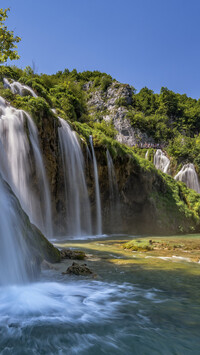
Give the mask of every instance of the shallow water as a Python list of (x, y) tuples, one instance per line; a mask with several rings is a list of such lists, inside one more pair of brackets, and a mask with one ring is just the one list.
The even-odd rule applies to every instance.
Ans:
[(85, 354), (90, 355), (107, 354), (135, 354), (139, 355), (164, 354), (189, 354), (194, 355), (199, 354), (200, 314), (200, 308), (198, 300), (190, 297), (184, 292), (179, 292), (169, 287), (162, 289), (160, 282), (153, 279), (154, 287), (149, 287), (150, 281), (145, 280), (146, 274), (136, 283), (129, 267), (123, 268), (103, 263), (100, 272), (102, 279), (96, 280), (87, 278), (83, 279), (75, 276), (63, 275), (57, 270), (43, 271), (41, 278), (38, 282), (27, 285), (0, 287), (0, 354)]

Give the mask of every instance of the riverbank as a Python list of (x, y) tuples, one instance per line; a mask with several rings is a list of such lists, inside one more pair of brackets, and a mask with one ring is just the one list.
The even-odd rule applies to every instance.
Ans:
[[(88, 267), (92, 270), (96, 278), (108, 282), (128, 282), (138, 284), (145, 287), (155, 287), (169, 292), (180, 293), (196, 299), (195, 301), (199, 299), (200, 275), (200, 234), (194, 235), (156, 237), (152, 236), (146, 237), (135, 237), (133, 238), (125, 236), (110, 237), (102, 239), (98, 239), (77, 241), (76, 240), (56, 243), (57, 248), (72, 248), (76, 250), (80, 250), (86, 253), (86, 259), (83, 261), (75, 261), (80, 264), (86, 263)], [(56, 264), (57, 271), (61, 273), (65, 271), (72, 264), (72, 260), (64, 259), (60, 264)], [(151, 250), (143, 250), (138, 247), (138, 250), (132, 250), (130, 247), (134, 245), (150, 246)]]

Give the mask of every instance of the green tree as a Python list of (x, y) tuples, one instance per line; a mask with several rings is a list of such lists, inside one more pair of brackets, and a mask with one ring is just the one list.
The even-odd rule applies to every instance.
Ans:
[(13, 31), (9, 31), (5, 25), (5, 21), (8, 17), (7, 12), (11, 10), (8, 8), (4, 10), (0, 7), (0, 63), (2, 63), (6, 62), (9, 57), (10, 60), (14, 60), (19, 59), (19, 56), (16, 49), (17, 47), (16, 43), (20, 42), (21, 38), (17, 36), (14, 36), (14, 32)]

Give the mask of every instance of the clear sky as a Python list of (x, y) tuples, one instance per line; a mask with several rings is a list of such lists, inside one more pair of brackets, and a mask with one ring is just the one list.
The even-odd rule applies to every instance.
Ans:
[(7, 23), (9, 29), (13, 29), (17, 35), (21, 36), (22, 40), (18, 47), (21, 60), (12, 63), (23, 68), (34, 63), (38, 73), (54, 73), (60, 70), (75, 68), (79, 71), (90, 70), (98, 70), (108, 73), (121, 82), (131, 84), (139, 91), (142, 87), (146, 86), (159, 93), (161, 86), (166, 86), (173, 91), (183, 93), (196, 98), (200, 98), (200, 0), (1, 0), (1, 8), (11, 7), (11, 11)]

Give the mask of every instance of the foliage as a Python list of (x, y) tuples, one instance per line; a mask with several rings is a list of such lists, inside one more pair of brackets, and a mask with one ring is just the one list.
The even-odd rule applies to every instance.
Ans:
[[(173, 173), (183, 164), (189, 162), (193, 162), (200, 173), (200, 100), (193, 99), (184, 95), (177, 94), (166, 88), (161, 89), (160, 94), (156, 94), (151, 90), (145, 87), (138, 94), (132, 87), (132, 104), (127, 106), (126, 100), (123, 96), (116, 99), (114, 108), (123, 107), (128, 110), (126, 117), (134, 127), (145, 133), (157, 143), (164, 144), (166, 150), (173, 162)], [(99, 91), (105, 103), (107, 98), (106, 91), (113, 82), (113, 88), (117, 89), (124, 85), (115, 81), (110, 75), (96, 71), (85, 71), (80, 73), (75, 70), (64, 69), (64, 71), (60, 71), (53, 75), (42, 74), (38, 75), (28, 66), (23, 70), (13, 66), (0, 66), (0, 78), (6, 77), (20, 82), (31, 87), (43, 101), (48, 109), (54, 108), (59, 116), (67, 120), (72, 123), (86, 123), (88, 128), (98, 136), (97, 142), (104, 135), (113, 140), (116, 134), (115, 130), (112, 123), (106, 123), (102, 118), (109, 113), (104, 110), (94, 110), (88, 107), (87, 102), (93, 94), (93, 91)], [(0, 94), (12, 103), (20, 107), (28, 107), (27, 102), (31, 99), (19, 98), (15, 97), (10, 91), (5, 89), (1, 85), (0, 90)], [(137, 150), (136, 147), (132, 149), (137, 154), (145, 155), (144, 150)], [(34, 111), (33, 103), (31, 103), (29, 111)]]
[(5, 25), (5, 20), (6, 20), (8, 16), (7, 12), (11, 10), (8, 8), (4, 10), (0, 7), (0, 63), (2, 63), (6, 62), (9, 57), (10, 60), (14, 60), (19, 59), (19, 56), (16, 50), (17, 46), (18, 45), (15, 44), (20, 42), (21, 38), (17, 36), (14, 36), (14, 32), (13, 31), (9, 31)]
[(153, 248), (150, 242), (145, 240), (146, 241), (140, 240), (133, 240), (129, 242), (128, 242), (124, 244), (123, 243), (123, 248), (125, 249), (129, 249), (133, 251), (149, 251), (153, 250)]
[(101, 80), (101, 90), (105, 92), (107, 89), (112, 83), (112, 77), (107, 75), (108, 76), (103, 76)]

